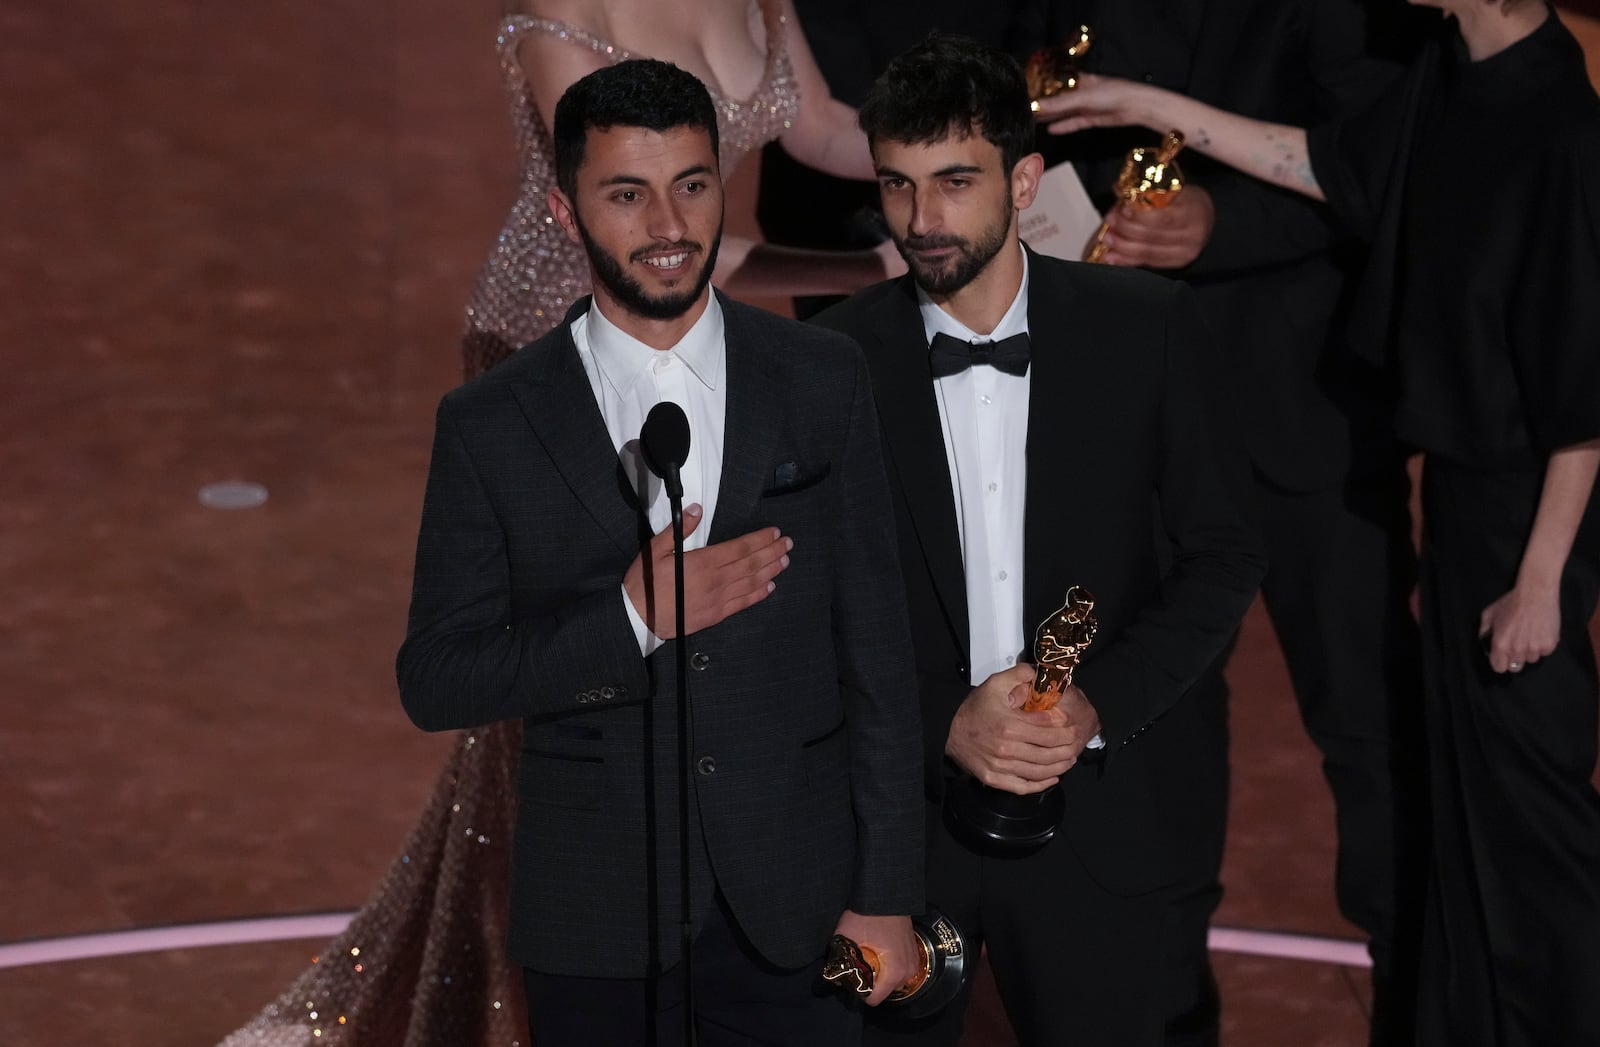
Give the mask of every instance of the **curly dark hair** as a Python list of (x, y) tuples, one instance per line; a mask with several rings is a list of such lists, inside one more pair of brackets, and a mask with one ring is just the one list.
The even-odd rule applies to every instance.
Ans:
[(585, 160), (587, 136), (591, 129), (604, 131), (614, 127), (637, 127), (655, 131), (689, 128), (704, 129), (709, 135), (713, 154), (719, 149), (719, 138), (715, 107), (705, 86), (693, 75), (669, 63), (651, 59), (630, 59), (589, 73), (572, 84), (557, 102), (552, 129), (558, 186), (570, 197), (576, 192), (576, 175)]
[(859, 111), (859, 124), (872, 143), (883, 140), (926, 145), (953, 134), (961, 138), (978, 132), (1000, 151), (1005, 170), (1009, 172), (1022, 157), (1034, 151), (1035, 125), (1028, 88), (1019, 64), (1006, 53), (968, 37), (935, 32), (894, 59), (874, 83)]

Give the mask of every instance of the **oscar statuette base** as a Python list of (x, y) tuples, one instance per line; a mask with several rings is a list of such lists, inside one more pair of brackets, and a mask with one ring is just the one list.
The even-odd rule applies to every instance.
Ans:
[(1059, 784), (1040, 793), (1019, 795), (986, 786), (970, 775), (963, 775), (948, 786), (943, 811), (945, 823), (956, 839), (979, 851), (1024, 852), (1038, 848), (1054, 837), (1065, 812), (1064, 795)]

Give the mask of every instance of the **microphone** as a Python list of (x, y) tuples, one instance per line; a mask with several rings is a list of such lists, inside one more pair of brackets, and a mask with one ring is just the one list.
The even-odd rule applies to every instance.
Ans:
[(660, 401), (649, 412), (640, 433), (640, 448), (645, 462), (649, 470), (664, 481), (669, 499), (680, 500), (683, 494), (679, 471), (687, 459), (690, 447), (690, 432), (688, 420), (682, 408), (672, 401)]

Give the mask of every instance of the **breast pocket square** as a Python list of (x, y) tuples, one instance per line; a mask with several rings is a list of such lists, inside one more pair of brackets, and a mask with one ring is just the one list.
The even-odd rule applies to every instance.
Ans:
[(823, 463), (819, 466), (809, 467), (803, 463), (795, 461), (784, 461), (774, 468), (770, 483), (762, 493), (764, 497), (780, 496), (799, 492), (814, 486), (826, 478), (831, 470), (831, 463)]

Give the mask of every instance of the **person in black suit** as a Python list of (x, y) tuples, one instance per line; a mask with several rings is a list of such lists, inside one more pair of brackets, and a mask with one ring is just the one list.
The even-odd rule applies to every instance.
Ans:
[[(1374, 371), (1339, 349), (1347, 292), (1365, 254), (1320, 202), (1268, 185), (1189, 149), (1179, 156), (1187, 184), (1170, 207), (1161, 210), (1117, 209), (1110, 214), (1108, 263), (1146, 267), (1186, 280), (1225, 353), (1220, 365), (1240, 393), (1242, 434), (1252, 462), (1253, 507), (1272, 565), (1261, 587), (1308, 734), (1319, 749), (1335, 806), (1338, 847), (1335, 887), (1341, 913), (1368, 935), (1374, 966), (1373, 1042), (1409, 1042), (1412, 959), (1400, 918), (1404, 898), (1415, 904), (1421, 863), (1399, 845), (1421, 837), (1411, 818), (1420, 793), (1411, 756), (1420, 746), (1420, 647), (1408, 601), (1415, 579), (1404, 453), (1390, 434), (1386, 394)], [(1041, 0), (1039, 40), (1065, 39), (1082, 23), (1096, 35), (1084, 64), (1093, 71), (1152, 83), (1236, 112), (1297, 126), (1313, 126), (1360, 111), (1396, 79), (1418, 28), (1407, 18), (1360, 0)], [(1197, 823), (1211, 826), (1210, 839), (1198, 848), (1173, 915), (1184, 928), (1183, 949), (1173, 958), (1169, 1045), (1215, 1045), (1220, 1008), (1206, 953), (1206, 928), (1221, 896), (1219, 880), (1228, 797), (1228, 697), (1219, 666), (1196, 689), (1209, 741), (1190, 750), (1192, 788), (1186, 797)], [(1145, 129), (1099, 129), (1044, 142), (1051, 162), (1075, 162), (1086, 185), (1104, 208), (1127, 150), (1157, 140)]]
[[(542, 1045), (673, 1043), (683, 1024), (679, 916), (693, 923), (693, 991), (701, 1043), (849, 1043), (860, 1037), (859, 1012), (813, 989), (826, 943), (836, 930), (876, 949), (885, 966), (874, 1004), (912, 973), (916, 947), (906, 914), (922, 910), (917, 709), (880, 446), (864, 363), (849, 339), (731, 302), (707, 290), (724, 212), (713, 104), (697, 79), (663, 62), (630, 60), (583, 77), (562, 98), (555, 117), (558, 185), (549, 202), (568, 235), (586, 246), (595, 287), (552, 332), (441, 401), (422, 517), (407, 635), (397, 660), (402, 701), (419, 727), (445, 731), (519, 716), (525, 723), (513, 857), (509, 954), (526, 969), (532, 1039)], [(694, 434), (682, 475), (686, 493), (685, 621), (675, 621), (666, 497), (637, 459), (638, 426), (652, 405), (669, 398), (684, 408)], [(679, 769), (673, 636), (689, 635), (691, 768)], [(678, 788), (689, 788), (688, 914), (679, 913)]]
[[(1253, 597), (1266, 564), (1244, 516), (1245, 460), (1213, 432), (1211, 419), (1226, 411), (1204, 380), (1211, 351), (1188, 289), (1153, 274), (1040, 258), (1018, 240), (1017, 213), (1031, 202), (1042, 168), (1021, 70), (1006, 54), (963, 38), (934, 36), (893, 61), (862, 107), (889, 226), (911, 270), (907, 277), (865, 291), (815, 319), (853, 336), (866, 352), (883, 429), (921, 693), (928, 821), (928, 899), (986, 949), (1008, 1015), (1023, 1044), (1157, 1045), (1163, 1036), (1159, 970), (1167, 945), (1166, 896), (1185, 864), (1183, 749), (1195, 743), (1194, 712), (1182, 695), (1221, 652)], [(1056, 838), (1024, 857), (987, 853), (960, 843), (940, 819), (941, 798), (957, 772), (1024, 795), (1061, 783), (1068, 812)], [(1101, 630), (1061, 705), (1046, 714), (1019, 711), (1034, 672), (1017, 661), (1033, 631), (1074, 584), (1095, 594)], [(876, 1013), (870, 1036), (885, 1043), (956, 1044), (966, 1003), (965, 997), (921, 1026)]]

